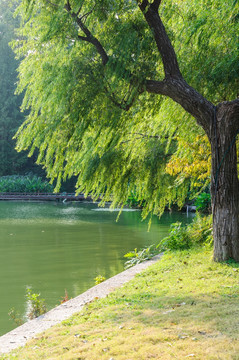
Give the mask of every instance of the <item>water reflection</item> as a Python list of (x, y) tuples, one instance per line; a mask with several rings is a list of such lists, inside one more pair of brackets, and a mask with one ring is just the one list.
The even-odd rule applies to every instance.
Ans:
[(140, 211), (123, 211), (117, 223), (117, 212), (103, 210), (99, 211), (96, 204), (64, 203), (0, 202), (0, 225), (1, 229), (0, 238), (0, 269), (1, 273), (0, 282), (1, 297), (0, 302), (0, 335), (11, 329), (15, 326), (9, 320), (7, 315), (10, 308), (14, 307), (23, 314), (26, 286), (30, 286), (36, 292), (40, 292), (42, 296), (50, 307), (57, 306), (64, 295), (66, 289), (70, 297), (74, 297), (94, 285), (94, 278), (99, 274), (108, 278), (123, 270), (123, 255), (130, 250), (157, 242), (168, 233), (169, 224), (176, 221), (191, 221), (183, 214), (165, 214), (160, 221), (154, 217), (150, 232), (147, 231), (147, 222), (141, 222)]

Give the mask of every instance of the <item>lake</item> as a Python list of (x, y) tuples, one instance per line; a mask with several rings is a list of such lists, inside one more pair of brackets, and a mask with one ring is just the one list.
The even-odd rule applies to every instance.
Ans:
[(103, 208), (98, 208), (97, 204), (78, 202), (74, 203), (36, 202), (14, 202), (0, 201), (0, 274), (0, 336), (17, 326), (9, 319), (8, 312), (13, 307), (22, 314), (26, 313), (27, 305), (25, 297), (27, 287), (31, 287), (35, 293), (41, 293), (41, 297), (45, 299), (49, 309), (60, 304), (66, 290), (70, 298), (76, 296), (95, 285), (95, 277), (99, 275), (109, 278), (124, 270), (124, 254), (131, 250), (158, 243), (160, 239), (167, 236), (170, 224), (177, 221), (185, 223), (190, 222), (193, 216), (179, 213), (165, 213), (160, 220), (154, 216), (149, 233), (147, 221), (141, 222), (140, 211), (127, 210), (122, 212), (117, 223), (116, 220), (118, 212)]

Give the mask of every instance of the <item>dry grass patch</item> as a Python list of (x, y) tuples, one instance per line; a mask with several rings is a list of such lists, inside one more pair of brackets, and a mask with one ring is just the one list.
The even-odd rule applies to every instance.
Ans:
[(178, 252), (165, 255), (162, 260), (138, 276), (132, 281), (102, 300), (97, 300), (85, 307), (81, 313), (47, 331), (36, 339), (29, 342), (27, 346), (1, 358), (4, 359), (33, 359), (100, 360), (113, 360), (178, 359), (239, 360), (239, 269), (237, 264), (217, 264), (212, 262), (210, 250), (193, 251), (187, 252)]

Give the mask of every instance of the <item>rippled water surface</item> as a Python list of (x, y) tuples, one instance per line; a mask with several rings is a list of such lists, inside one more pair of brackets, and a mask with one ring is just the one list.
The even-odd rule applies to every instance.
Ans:
[(147, 222), (142, 222), (140, 218), (140, 211), (123, 211), (117, 223), (116, 220), (118, 212), (98, 208), (96, 204), (88, 203), (69, 203), (9, 202), (1, 201), (0, 206), (0, 330), (0, 335), (14, 328), (15, 324), (9, 320), (8, 311), (13, 307), (23, 314), (26, 310), (25, 292), (27, 287), (31, 287), (36, 293), (40, 292), (42, 297), (46, 300), (49, 309), (59, 304), (67, 289), (69, 297), (75, 297), (95, 284), (94, 279), (98, 274), (108, 278), (123, 270), (125, 260), (122, 256), (130, 250), (155, 243), (168, 234), (169, 225), (174, 221), (188, 222), (192, 220), (184, 214), (164, 214), (160, 220), (154, 217), (150, 232), (147, 231)]

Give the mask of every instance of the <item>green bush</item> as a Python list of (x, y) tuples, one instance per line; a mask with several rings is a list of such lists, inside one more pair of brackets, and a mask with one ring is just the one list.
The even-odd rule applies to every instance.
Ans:
[(169, 236), (163, 239), (158, 246), (162, 250), (179, 250), (188, 249), (191, 247), (201, 244), (211, 244), (213, 240), (212, 235), (212, 216), (202, 216), (199, 214), (197, 214), (192, 223), (184, 226), (179, 222), (172, 224), (170, 228), (170, 232)]
[(124, 257), (130, 259), (125, 262), (125, 269), (131, 267), (151, 258), (160, 252), (167, 250), (183, 250), (187, 249), (203, 244), (211, 245), (213, 241), (212, 232), (212, 216), (202, 216), (198, 213), (195, 217), (192, 223), (187, 225), (182, 225), (182, 223), (178, 222), (171, 224), (169, 236), (163, 239), (157, 246), (151, 245), (142, 249), (138, 251), (136, 247), (133, 251), (132, 251), (124, 255)]
[(35, 175), (29, 175), (21, 176), (17, 175), (13, 175), (11, 176), (6, 176), (0, 177), (0, 192), (4, 192), (9, 193), (7, 192), (29, 193), (49, 193), (53, 192), (53, 185), (49, 184), (48, 182), (43, 180), (39, 177)]
[(181, 222), (177, 222), (170, 225), (170, 232), (169, 236), (163, 239), (159, 246), (162, 250), (168, 249), (171, 250), (181, 250), (190, 248), (192, 244), (191, 241), (190, 237), (187, 230), (186, 226), (183, 226)]
[(27, 288), (26, 295), (27, 300), (28, 304), (28, 311), (27, 315), (28, 319), (33, 319), (47, 312), (45, 300), (40, 298), (40, 294), (34, 293), (33, 292), (30, 288)]
[(211, 211), (211, 195), (208, 193), (202, 192), (204, 193), (199, 194), (195, 202), (196, 210), (203, 213), (210, 213)]
[(212, 244), (213, 240), (212, 231), (212, 215), (207, 216), (203, 216), (199, 214), (197, 214), (194, 219), (192, 223), (188, 225), (187, 230), (193, 244), (197, 245), (198, 244)]
[(31, 320), (45, 313), (46, 313), (47, 309), (46, 305), (45, 300), (41, 298), (39, 292), (38, 294), (33, 292), (32, 289), (28, 288), (26, 290), (27, 308), (27, 312), (25, 316), (23, 316), (17, 311), (13, 308), (10, 309), (8, 314), (11, 320), (13, 320), (16, 324), (18, 326), (22, 325), (24, 322), (23, 318), (27, 318), (27, 320)]

